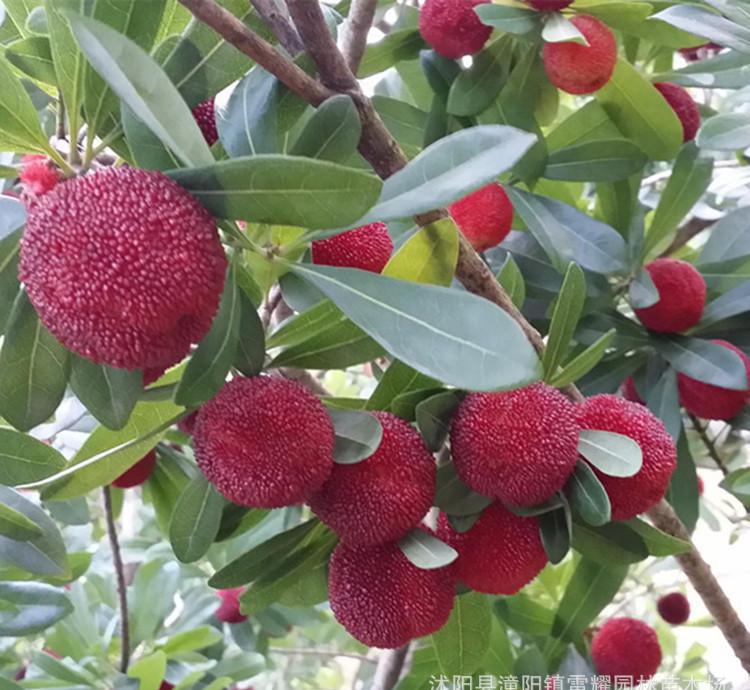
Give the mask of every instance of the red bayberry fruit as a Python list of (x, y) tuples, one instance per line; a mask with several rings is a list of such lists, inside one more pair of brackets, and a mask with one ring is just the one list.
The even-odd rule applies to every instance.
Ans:
[(419, 20), (419, 29), (424, 40), (438, 53), (447, 58), (454, 59), (477, 53), (482, 49), (492, 33), (492, 28), (482, 23), (475, 11), (475, 6), (486, 3), (490, 0), (426, 0), (420, 11)]
[(171, 366), (187, 354), (192, 344), (201, 340), (210, 327), (223, 289), (226, 262), (213, 219), (197, 200), (163, 173), (122, 167), (112, 168), (59, 184), (30, 207), (22, 243), (19, 275), (44, 325), (69, 349), (96, 362), (130, 370)]
[(713, 53), (719, 52), (724, 48), (720, 45), (714, 42), (710, 42), (699, 46), (690, 48), (683, 48), (679, 50), (682, 55), (688, 62), (693, 62), (708, 57)]
[(528, 5), (539, 11), (558, 11), (567, 7), (571, 4), (573, 0), (526, 0)]
[(450, 437), (452, 454), (458, 475), (470, 487), (479, 493), (498, 498), (506, 504), (521, 506), (534, 506), (542, 503), (562, 488), (577, 463), (579, 428), (574, 405), (559, 391), (545, 384), (540, 383), (503, 393), (474, 393), (467, 396), (460, 405), (453, 420)]
[(585, 429), (607, 431), (622, 434), (636, 441), (642, 450), (643, 461), (641, 469), (632, 477), (613, 477), (594, 470), (603, 485), (610, 500), (613, 520), (628, 520), (648, 510), (660, 501), (666, 492), (672, 474), (676, 466), (676, 448), (673, 440), (666, 430), (663, 423), (644, 406), (613, 395), (596, 395), (578, 405), (580, 425)]
[(410, 562), (395, 542), (368, 547), (352, 547), (341, 543), (336, 547), (329, 565), (329, 600), (334, 615), (350, 634), (365, 645), (383, 648), (399, 648), (412, 639), (428, 635), (440, 629), (448, 619), (453, 605), (455, 579), (451, 566), (429, 570), (421, 569)]
[(60, 177), (58, 172), (49, 159), (42, 155), (26, 155), (21, 159), (22, 167), (19, 177), (23, 185), (24, 191), (33, 197), (38, 197), (48, 192), (56, 186), (60, 181)]
[(322, 240), (313, 241), (311, 249), (313, 264), (331, 266), (356, 268), (376, 273), (380, 273), (388, 262), (393, 250), (393, 244), (386, 223), (377, 222)]
[(662, 95), (675, 112), (682, 125), (683, 131), (683, 142), (694, 140), (700, 126), (701, 118), (698, 106), (687, 90), (680, 86), (672, 83), (661, 82), (653, 85)]
[(173, 690), (174, 686), (173, 684), (165, 680), (160, 685), (159, 690)]
[(215, 117), (215, 103), (213, 97), (202, 102), (192, 110), (193, 115), (208, 145), (211, 146), (219, 139)]
[(603, 23), (594, 17), (586, 15), (578, 15), (570, 20), (586, 39), (588, 45), (571, 42), (545, 43), (543, 50), (543, 61), (548, 78), (553, 85), (566, 92), (579, 95), (592, 93), (600, 89), (610, 80), (617, 60), (617, 45), (611, 30)]
[(499, 244), (510, 233), (514, 213), (512, 205), (502, 186), (496, 183), (492, 183), (468, 195), (450, 206), (449, 211), (459, 229), (477, 251), (484, 251)]
[(737, 415), (744, 407), (750, 399), (750, 358), (740, 349), (728, 342), (721, 340), (714, 340), (713, 342), (737, 354), (742, 360), (745, 366), (748, 383), (746, 390), (733, 390), (723, 388), (691, 378), (681, 373), (678, 376), (678, 381), (681, 405), (690, 413), (703, 419), (722, 420), (728, 420)]
[(273, 508), (301, 503), (321, 487), (331, 473), (333, 462), (334, 431), (330, 418), (321, 402), (298, 383), (282, 379), (262, 376), (253, 378), (237, 378), (226, 384), (216, 397), (201, 406), (194, 429), (194, 445), (197, 462), (208, 480), (229, 500), (248, 507)]
[(537, 517), (518, 517), (497, 502), (486, 508), (478, 520), (468, 531), (461, 533), (454, 531), (445, 515), (441, 513), (437, 535), (458, 551), (459, 556), (454, 564), (457, 578), (473, 590), (483, 593), (513, 595), (534, 579), (547, 563), (548, 559), (541, 541)]
[(179, 421), (177, 424), (178, 429), (183, 433), (189, 435), (193, 435), (198, 414), (200, 410), (195, 410)]
[(631, 618), (621, 617), (609, 620), (601, 627), (592, 640), (591, 654), (597, 674), (613, 679), (618, 676), (622, 679), (631, 678), (636, 686), (641, 679), (647, 680), (657, 672), (662, 659), (662, 654), (656, 633), (653, 628), (641, 621)]
[(310, 506), (323, 522), (336, 532), (344, 543), (354, 546), (367, 546), (398, 539), (417, 526), (432, 505), (435, 490), (436, 470), (434, 459), (417, 432), (410, 424), (390, 413), (375, 412), (383, 428), (382, 440), (374, 454), (361, 462), (349, 465), (335, 464), (330, 477), (320, 490), (310, 498)]
[(221, 603), (215, 614), (217, 619), (222, 622), (233, 624), (239, 623), (247, 620), (247, 616), (241, 613), (240, 608), (239, 599), (244, 590), (242, 587), (233, 589), (219, 590), (217, 593), (221, 600)]
[(690, 614), (690, 605), (686, 596), (680, 592), (673, 592), (660, 598), (657, 603), (658, 612), (665, 621), (673, 625), (681, 625), (688, 621)]
[(645, 267), (659, 293), (659, 301), (650, 307), (634, 310), (636, 315), (646, 328), (656, 332), (671, 333), (684, 331), (694, 326), (700, 321), (706, 301), (706, 284), (704, 278), (693, 265), (681, 260), (662, 258), (652, 262)]
[(127, 470), (111, 483), (114, 486), (122, 489), (131, 488), (143, 484), (150, 476), (155, 468), (156, 458), (156, 454), (153, 449), (134, 465)]

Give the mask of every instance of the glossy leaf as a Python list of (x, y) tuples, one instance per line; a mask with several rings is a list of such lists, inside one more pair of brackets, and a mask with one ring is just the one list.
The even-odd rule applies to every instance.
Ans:
[(7, 151), (15, 151), (20, 153), (37, 152), (44, 152), (48, 146), (46, 138), (39, 124), (39, 119), (33, 104), (22, 84), (17, 78), (4, 57), (0, 57), (0, 149)]
[(631, 477), (638, 473), (642, 467), (643, 453), (638, 443), (629, 437), (622, 434), (606, 431), (584, 429), (580, 432), (578, 448), (580, 454), (602, 473), (614, 477)]
[(679, 437), (682, 429), (682, 418), (680, 407), (677, 375), (674, 369), (668, 367), (648, 392), (647, 401), (647, 406), (658, 418), (662, 420), (668, 432), (676, 441)]
[(554, 620), (554, 611), (541, 604), (534, 599), (523, 593), (519, 593), (509, 597), (499, 598), (494, 605), (495, 610), (501, 619), (512, 629), (525, 634), (548, 636)]
[(705, 38), (722, 46), (729, 47), (744, 53), (750, 53), (750, 28), (744, 28), (714, 13), (698, 7), (687, 5), (677, 5), (666, 8), (653, 17), (678, 28)]
[(547, 344), (542, 359), (545, 380), (549, 380), (556, 372), (568, 349), (582, 312), (586, 297), (586, 281), (584, 273), (577, 264), (571, 263), (567, 269), (561, 290), (556, 300), (549, 331)]
[(448, 435), (452, 418), (461, 400), (460, 394), (455, 391), (443, 391), (420, 402), (416, 406), (415, 412), (417, 426), (428, 448), (433, 452), (439, 452)]
[(611, 329), (578, 355), (563, 366), (561, 370), (550, 378), (549, 382), (553, 387), (561, 388), (573, 383), (587, 374), (601, 361), (615, 337), (616, 333), (615, 329)]
[(655, 343), (658, 352), (678, 371), (700, 381), (731, 390), (746, 390), (748, 386), (747, 375), (741, 358), (735, 353), (713, 342), (682, 336), (674, 336), (668, 339), (658, 339)]
[(389, 410), (392, 402), (400, 395), (413, 391), (439, 386), (439, 382), (418, 372), (402, 362), (396, 360), (389, 365), (366, 404), (366, 410)]
[(46, 584), (35, 582), (1, 582), (0, 587), (0, 636), (17, 637), (34, 635), (46, 629), (72, 612), (74, 607), (63, 590)]
[(477, 7), (476, 11), (483, 23), (506, 32), (516, 34), (525, 34), (541, 27), (541, 18), (539, 13), (535, 10), (525, 8), (508, 6), (497, 4), (488, 4)]
[(343, 163), (350, 159), (356, 151), (360, 138), (362, 127), (355, 105), (351, 98), (345, 95), (335, 95), (321, 104), (302, 130), (290, 151), (294, 155)]
[(219, 530), (224, 502), (222, 497), (203, 475), (199, 475), (189, 483), (175, 505), (169, 529), (169, 539), (176, 557), (183, 563), (191, 563), (203, 557), (215, 539)]
[(240, 291), (240, 320), (237, 347), (232, 365), (246, 376), (256, 376), (262, 371), (265, 359), (265, 335), (263, 326), (257, 311), (244, 292)]
[(624, 179), (641, 170), (647, 161), (646, 155), (632, 142), (624, 139), (611, 139), (588, 142), (561, 149), (550, 154), (544, 173), (544, 177), (557, 180), (576, 181), (610, 182)]
[(459, 253), (459, 243), (458, 230), (451, 219), (443, 219), (422, 227), (411, 237), (407, 240), (391, 258), (381, 273), (386, 276), (419, 283), (449, 286), (452, 281)]
[(552, 12), (548, 17), (546, 22), (542, 31), (542, 39), (546, 42), (556, 43), (559, 42), (568, 42), (577, 43), (583, 45), (589, 45), (585, 37), (578, 29), (573, 22), (560, 13), (556, 12)]
[(0, 483), (10, 487), (36, 481), (48, 477), (65, 466), (65, 459), (57, 450), (28, 435), (6, 428), (0, 428)]
[(606, 565), (627, 565), (639, 562), (647, 558), (649, 553), (644, 541), (635, 531), (623, 523), (619, 522), (613, 522), (599, 527), (595, 527), (576, 520), (573, 525), (572, 544), (573, 548), (587, 559)]
[(431, 636), (430, 640), (435, 651), (438, 671), (451, 677), (456, 674), (463, 675), (470, 675), (479, 669), (489, 647), (492, 618), (489, 600), (484, 594), (472, 592), (457, 597), (451, 614), (445, 626)]
[(606, 524), (611, 518), (611, 505), (607, 494), (599, 479), (586, 462), (578, 461), (575, 470), (566, 484), (566, 493), (573, 509), (590, 525), (599, 526)]
[(14, 541), (27, 541), (43, 535), (41, 528), (34, 522), (22, 513), (4, 504), (0, 504), (0, 536), (5, 537)]
[(635, 532), (643, 539), (650, 554), (657, 557), (663, 557), (685, 553), (691, 550), (691, 545), (686, 541), (679, 539), (660, 530), (646, 522), (638, 518), (634, 518), (624, 523)]
[(569, 551), (571, 543), (571, 527), (569, 507), (565, 503), (562, 508), (543, 513), (538, 517), (541, 541), (550, 563), (557, 564), (563, 560)]
[(480, 513), (495, 500), (481, 495), (473, 491), (461, 481), (456, 472), (453, 462), (442, 465), (438, 470), (435, 501), (435, 505), (448, 515), (465, 517)]
[(497, 276), (497, 280), (508, 294), (514, 304), (518, 309), (522, 308), (525, 301), (526, 293), (526, 287), (523, 275), (513, 257), (512, 253), (509, 252), (500, 271)]
[(455, 561), (458, 556), (458, 552), (446, 543), (431, 534), (420, 529), (414, 529), (398, 542), (399, 547), (404, 554), (417, 568), (425, 570), (438, 569), (446, 566)]
[(746, 233), (747, 225), (747, 212), (743, 207), (727, 214), (715, 224), (697, 262), (699, 266), (750, 256), (750, 233)]
[(370, 457), (378, 448), (381, 442), (383, 434), (382, 426), (377, 418), (371, 414), (364, 412), (344, 410), (330, 410), (329, 414), (333, 422), (335, 437), (333, 456), (334, 462), (345, 465), (355, 464)]

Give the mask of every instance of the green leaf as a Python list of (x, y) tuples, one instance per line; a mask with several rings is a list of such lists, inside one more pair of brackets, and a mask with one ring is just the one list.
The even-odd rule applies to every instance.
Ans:
[(577, 43), (583, 45), (588, 46), (589, 44), (585, 37), (571, 21), (558, 12), (552, 12), (548, 16), (542, 31), (542, 39), (546, 42), (556, 43), (563, 42)]
[(290, 151), (293, 155), (344, 163), (355, 153), (361, 136), (361, 122), (353, 100), (348, 95), (337, 95), (330, 98), (320, 105), (303, 129)]
[(423, 389), (439, 386), (439, 382), (416, 371), (402, 362), (397, 360), (392, 362), (381, 378), (375, 390), (366, 404), (366, 410), (389, 410), (394, 399), (402, 394)]
[(233, 366), (246, 376), (256, 376), (262, 371), (265, 360), (265, 334), (263, 326), (257, 311), (244, 292), (240, 291), (240, 321), (237, 348), (233, 362)]
[(732, 390), (746, 390), (748, 386), (747, 376), (742, 359), (734, 352), (713, 342), (684, 336), (674, 336), (668, 339), (664, 338), (655, 339), (654, 344), (658, 352), (678, 371), (696, 380)]
[(53, 448), (30, 436), (7, 428), (0, 428), (0, 483), (10, 487), (31, 482), (46, 478), (65, 466), (65, 458)]
[(714, 13), (698, 7), (686, 5), (676, 5), (667, 8), (655, 15), (653, 19), (658, 19), (678, 28), (705, 38), (722, 46), (729, 47), (744, 53), (750, 53), (750, 29), (742, 27)]
[(459, 243), (458, 230), (451, 219), (443, 219), (420, 228), (414, 235), (407, 240), (391, 258), (381, 273), (392, 278), (426, 284), (449, 286), (452, 281), (459, 253)]
[(523, 593), (520, 593), (509, 597), (499, 598), (494, 605), (495, 610), (501, 619), (511, 628), (521, 633), (538, 636), (548, 636), (554, 620), (554, 612)]
[(219, 309), (209, 331), (193, 354), (175, 392), (175, 403), (185, 407), (196, 407), (215, 396), (223, 386), (236, 355), (239, 335), (241, 314), (240, 293), (235, 281), (235, 270), (231, 266), (227, 274)]
[(208, 167), (171, 171), (169, 175), (194, 195), (205, 206), (218, 217), (251, 222), (298, 226), (313, 229), (328, 229), (347, 226), (358, 220), (376, 201), (382, 185), (380, 180), (368, 172), (314, 159), (277, 155), (258, 155), (221, 162)]
[(381, 442), (383, 434), (382, 426), (375, 416), (366, 412), (333, 409), (328, 411), (333, 423), (335, 435), (335, 444), (333, 454), (334, 463), (345, 465), (356, 464), (370, 457), (378, 448)]
[(628, 289), (628, 296), (631, 306), (635, 309), (645, 309), (658, 303), (660, 299), (660, 294), (648, 271), (641, 267), (639, 267)]
[(72, 31), (82, 50), (93, 67), (109, 85), (112, 89), (153, 132), (188, 166), (210, 165), (213, 161), (213, 156), (189, 108), (160, 66), (138, 45), (112, 28), (93, 19), (70, 13), (68, 17)]
[(442, 391), (418, 403), (415, 410), (417, 426), (428, 448), (433, 452), (439, 452), (448, 435), (452, 418), (461, 400), (461, 395), (455, 391)]
[(140, 167), (146, 169), (163, 171), (172, 169), (180, 166), (180, 161), (143, 122), (133, 112), (126, 104), (121, 104), (121, 120), (126, 140), (134, 162)]
[(562, 508), (542, 513), (539, 517), (539, 524), (541, 541), (550, 563), (557, 564), (563, 560), (569, 551), (571, 544), (571, 526), (569, 509), (566, 502)]
[(638, 473), (642, 467), (643, 453), (638, 443), (631, 438), (622, 434), (606, 431), (584, 429), (580, 432), (578, 448), (581, 455), (605, 475), (616, 477), (631, 477)]
[(717, 115), (709, 119), (701, 128), (698, 134), (697, 143), (700, 148), (705, 150), (736, 151), (744, 149), (750, 146), (750, 116), (743, 113)]
[(698, 493), (696, 465), (684, 428), (677, 442), (677, 467), (672, 475), (665, 499), (671, 504), (678, 516), (690, 533), (694, 530), (700, 514), (700, 497)]
[(169, 530), (170, 543), (177, 559), (184, 563), (192, 563), (205, 555), (217, 536), (221, 520), (224, 499), (201, 474), (188, 484), (174, 507)]
[(547, 145), (551, 152), (574, 149), (588, 142), (618, 139), (622, 135), (605, 111), (595, 100), (591, 100), (582, 107), (576, 110), (553, 129), (547, 136)]
[[(290, 268), (333, 300), (344, 313), (394, 356), (424, 374), (460, 388), (475, 390), (494, 390), (521, 386), (538, 378), (539, 367), (537, 355), (514, 320), (495, 305), (473, 295), (448, 288), (409, 283), (354, 269), (294, 264)], [(456, 316), (449, 321), (444, 320), (446, 312)]]
[(12, 43), (6, 49), (5, 56), (11, 64), (32, 78), (50, 85), (56, 85), (56, 76), (52, 59), (50, 43), (49, 38), (42, 36), (31, 36)]
[(164, 679), (167, 667), (167, 657), (163, 651), (157, 651), (146, 656), (142, 657), (130, 665), (127, 671), (128, 676), (139, 680), (139, 690), (159, 690), (160, 686)]
[(584, 273), (576, 263), (570, 263), (566, 272), (562, 287), (556, 300), (550, 325), (547, 344), (542, 359), (545, 380), (549, 380), (557, 371), (569, 348), (584, 306), (586, 298), (586, 281)]
[(4, 240), (25, 224), (26, 220), (26, 212), (24, 204), (19, 200), (9, 196), (0, 196), (0, 240)]
[(476, 7), (476, 11), (483, 23), (508, 33), (517, 34), (525, 34), (535, 30), (541, 28), (541, 14), (535, 10), (496, 4), (487, 4)]
[(611, 518), (611, 505), (607, 494), (599, 479), (587, 463), (579, 461), (566, 486), (566, 493), (571, 505), (588, 524), (595, 526), (600, 526), (609, 522)]
[(635, 143), (653, 160), (672, 160), (677, 154), (683, 142), (683, 132), (681, 124), (675, 113), (663, 97), (645, 77), (626, 61), (620, 57), (609, 83), (595, 93), (595, 97), (624, 135)]
[(643, 539), (630, 527), (624, 523), (616, 522), (596, 527), (577, 521), (573, 524), (572, 547), (587, 559), (595, 561), (605, 566), (614, 565), (627, 565), (642, 561), (648, 557), (649, 551)]
[(420, 529), (414, 529), (397, 542), (399, 547), (409, 561), (418, 568), (425, 570), (439, 569), (446, 566), (455, 561), (458, 556), (458, 552), (440, 539)]
[(682, 416), (680, 408), (677, 376), (674, 369), (668, 366), (648, 392), (647, 399), (647, 406), (664, 424), (667, 431), (676, 441), (679, 437), (682, 430)]
[(0, 504), (0, 536), (6, 537), (14, 541), (28, 541), (43, 535), (42, 529), (22, 513), (4, 504)]
[(140, 371), (127, 371), (95, 363), (73, 354), (72, 359), (70, 384), (78, 398), (98, 421), (110, 429), (121, 429), (126, 423), (142, 391), (142, 375)]
[(0, 56), (0, 149), (22, 153), (37, 152), (45, 152), (48, 147), (46, 138), (39, 124), (39, 118), (32, 102), (21, 82), (16, 76), (4, 57)]
[(427, 124), (428, 114), (422, 110), (402, 101), (384, 96), (376, 95), (371, 99), (374, 106), (387, 128), (398, 141), (407, 157), (411, 159), (422, 150), (424, 135)]
[(576, 381), (592, 370), (603, 358), (607, 349), (615, 338), (616, 333), (616, 329), (611, 329), (563, 367), (560, 371), (551, 377), (549, 382), (552, 387), (562, 388)]
[(0, 636), (17, 637), (33, 635), (41, 632), (73, 612), (73, 606), (64, 591), (46, 584), (33, 582), (0, 582)]
[(456, 598), (451, 615), (444, 627), (432, 635), (430, 639), (435, 652), (438, 670), (443, 674), (452, 677), (456, 675), (470, 675), (478, 670), (488, 650), (492, 625), (492, 615), (488, 598), (483, 594), (471, 592)]
[(520, 270), (511, 253), (509, 252), (497, 277), (498, 281), (508, 294), (514, 304), (518, 309), (522, 308), (525, 301), (526, 293), (526, 287), (523, 275)]
[(426, 44), (419, 31), (412, 28), (391, 31), (380, 41), (368, 45), (365, 52), (357, 74), (360, 79), (377, 74), (405, 60), (413, 60), (417, 58), (421, 49), (425, 48)]
[(461, 481), (456, 472), (453, 463), (449, 462), (440, 467), (437, 473), (436, 492), (434, 503), (444, 512), (452, 516), (466, 517), (479, 514), (495, 500), (491, 498), (483, 496), (473, 491)]
[(161, 650), (170, 657), (178, 654), (205, 649), (214, 645), (222, 640), (222, 633), (209, 625), (202, 625), (191, 630), (187, 630), (173, 635), (161, 646)]
[(709, 326), (726, 320), (730, 318), (750, 311), (750, 282), (746, 282), (732, 289), (711, 302), (705, 308), (699, 326), (699, 331)]
[(69, 370), (69, 354), (40, 321), (26, 293), (22, 291), (18, 294), (10, 314), (0, 355), (0, 414), (16, 428), (25, 431), (47, 420), (54, 412), (62, 400), (67, 382)]
[(664, 557), (689, 552), (692, 546), (687, 542), (672, 536), (662, 531), (642, 520), (638, 518), (634, 518), (624, 523), (641, 537), (645, 543), (649, 553), (653, 556), (660, 557)]
[(727, 214), (714, 225), (697, 263), (701, 267), (706, 264), (713, 264), (733, 259), (739, 259), (750, 255), (750, 233), (746, 233), (747, 225), (747, 212), (743, 207)]
[(536, 136), (515, 128), (502, 125), (483, 125), (459, 131), (439, 140), (427, 148), (402, 169), (386, 180), (377, 204), (358, 224), (397, 219), (420, 214), (451, 203), (494, 180), (497, 176), (511, 168), (536, 141)]
[(558, 150), (550, 154), (543, 176), (549, 179), (572, 181), (610, 182), (625, 179), (643, 168), (648, 159), (632, 141), (624, 139), (603, 139), (583, 143)]

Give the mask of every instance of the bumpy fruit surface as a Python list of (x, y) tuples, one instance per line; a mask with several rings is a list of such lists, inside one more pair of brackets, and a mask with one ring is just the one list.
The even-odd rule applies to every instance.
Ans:
[(452, 454), (458, 475), (470, 487), (479, 493), (498, 498), (506, 504), (518, 506), (534, 506), (542, 503), (562, 488), (574, 469), (578, 456), (577, 450), (579, 429), (574, 405), (559, 391), (545, 384), (541, 383), (503, 393), (474, 393), (467, 396), (460, 405), (453, 420), (450, 437)]
[(301, 385), (288, 380), (264, 377), (237, 378), (226, 384), (216, 397), (201, 407), (194, 429), (194, 444), (196, 459), (205, 476), (229, 500), (248, 507), (273, 508), (301, 503), (321, 487), (331, 473), (333, 462), (334, 431), (330, 418), (321, 402)]
[(646, 328), (656, 332), (671, 333), (684, 331), (694, 326), (700, 321), (706, 301), (706, 284), (704, 278), (692, 264), (681, 260), (662, 258), (652, 262), (645, 267), (659, 293), (659, 301), (650, 307), (634, 310), (636, 315)]
[(156, 458), (156, 454), (153, 449), (134, 465), (112, 482), (113, 486), (123, 489), (130, 488), (143, 484), (150, 476), (155, 468)]
[(617, 59), (617, 46), (615, 38), (609, 28), (598, 19), (587, 15), (578, 15), (570, 20), (587, 40), (588, 45), (571, 42), (545, 43), (543, 50), (543, 60), (545, 69), (550, 82), (558, 88), (569, 93), (579, 95), (592, 93), (603, 87), (611, 78)]
[(527, 4), (539, 11), (558, 11), (571, 5), (573, 0), (527, 0)]
[(393, 243), (385, 223), (376, 222), (323, 240), (313, 241), (311, 249), (313, 264), (332, 266), (356, 268), (380, 274), (390, 258), (393, 250)]
[(681, 123), (683, 130), (683, 138), (684, 142), (690, 141), (694, 139), (700, 127), (701, 118), (698, 106), (686, 89), (678, 85), (664, 82), (654, 84), (655, 87), (662, 95), (675, 112)]
[(691, 610), (689, 602), (686, 596), (680, 592), (673, 592), (660, 598), (657, 603), (658, 612), (665, 621), (673, 625), (680, 625), (686, 623), (689, 619)]
[(53, 166), (50, 160), (42, 155), (26, 155), (21, 159), (22, 167), (19, 176), (25, 192), (32, 197), (38, 197), (48, 192), (56, 186), (60, 181), (60, 177), (58, 172)]
[(478, 521), (467, 532), (461, 533), (454, 531), (446, 516), (441, 513), (437, 535), (458, 551), (459, 557), (454, 563), (457, 578), (473, 590), (483, 593), (513, 595), (534, 579), (547, 563), (548, 559), (541, 541), (538, 520), (534, 517), (521, 517), (512, 513), (499, 503), (494, 503), (484, 511)]
[(220, 590), (217, 593), (221, 600), (220, 607), (216, 610), (215, 615), (219, 621), (234, 624), (247, 620), (247, 616), (241, 613), (239, 601), (240, 595), (244, 592), (243, 588), (232, 588), (234, 589)]
[(419, 569), (407, 559), (396, 542), (368, 547), (352, 547), (341, 543), (336, 547), (329, 565), (329, 600), (334, 615), (350, 634), (365, 645), (383, 648), (398, 648), (410, 640), (436, 632), (445, 624), (453, 607), (455, 578), (451, 566), (430, 570)]
[(591, 654), (597, 674), (613, 679), (617, 676), (633, 679), (635, 686), (640, 679), (649, 679), (657, 672), (662, 660), (662, 654), (656, 633), (652, 627), (641, 621), (626, 617), (610, 619), (601, 627), (592, 640)]
[(643, 462), (641, 469), (632, 477), (613, 477), (594, 470), (603, 485), (610, 500), (613, 520), (625, 520), (633, 518), (651, 508), (663, 498), (676, 465), (676, 446), (661, 421), (644, 406), (613, 395), (596, 395), (578, 405), (580, 424), (585, 429), (607, 431), (622, 434), (636, 441), (642, 449)]
[(187, 354), (192, 344), (201, 340), (210, 327), (223, 289), (226, 261), (213, 218), (193, 197), (163, 173), (123, 167), (109, 169), (62, 183), (31, 205), (21, 246), (20, 277), (43, 323), (65, 347), (98, 363), (131, 370), (172, 366)]
[(438, 53), (447, 58), (454, 59), (477, 53), (482, 49), (492, 33), (492, 28), (482, 23), (475, 11), (477, 5), (484, 4), (490, 0), (426, 0), (419, 14), (419, 29), (424, 40)]
[(678, 381), (681, 404), (687, 411), (696, 416), (704, 419), (721, 420), (728, 420), (734, 417), (743, 409), (750, 399), (750, 358), (741, 350), (732, 344), (722, 340), (714, 340), (713, 342), (734, 352), (741, 358), (745, 366), (749, 386), (744, 390), (733, 390), (723, 388), (691, 378), (683, 374), (678, 374)]
[(215, 106), (214, 99), (210, 98), (196, 106), (192, 111), (194, 117), (209, 146), (213, 145), (219, 139), (215, 117)]
[(383, 434), (380, 445), (373, 455), (358, 463), (349, 465), (335, 464), (330, 477), (320, 490), (310, 500), (310, 507), (344, 542), (353, 546), (365, 546), (396, 540), (418, 525), (431, 506), (435, 492), (436, 470), (434, 458), (415, 429), (402, 419), (389, 413), (377, 412), (373, 414), (381, 423)]
[(449, 207), (449, 211), (459, 229), (477, 251), (484, 251), (499, 244), (510, 233), (514, 213), (512, 205), (501, 185), (494, 183), (473, 192)]

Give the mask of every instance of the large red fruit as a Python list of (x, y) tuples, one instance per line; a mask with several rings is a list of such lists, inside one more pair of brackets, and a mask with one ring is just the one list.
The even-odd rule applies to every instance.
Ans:
[(646, 328), (656, 332), (671, 333), (684, 331), (696, 325), (700, 320), (705, 306), (707, 289), (704, 278), (692, 264), (677, 259), (661, 258), (652, 262), (645, 267), (659, 293), (659, 301), (650, 307), (634, 310), (636, 315)]
[(690, 141), (694, 139), (700, 126), (701, 118), (698, 106), (687, 90), (680, 86), (672, 83), (660, 82), (653, 85), (662, 95), (675, 112), (681, 123), (683, 130), (683, 138), (684, 142)]
[(153, 449), (134, 465), (112, 482), (113, 486), (123, 489), (130, 488), (143, 484), (153, 472), (156, 461), (156, 454)]
[(334, 431), (330, 418), (321, 402), (297, 382), (263, 376), (252, 378), (236, 378), (224, 386), (217, 396), (200, 408), (193, 434), (196, 459), (205, 476), (229, 500), (248, 507), (275, 508), (301, 503), (321, 487), (331, 473), (333, 462)]
[(215, 614), (218, 621), (234, 624), (247, 620), (247, 616), (241, 613), (240, 608), (239, 599), (244, 590), (242, 587), (233, 589), (219, 590), (217, 593), (221, 600), (220, 605)]
[(457, 225), (463, 234), (477, 251), (484, 251), (499, 244), (510, 233), (514, 212), (513, 207), (502, 186), (496, 183), (492, 183), (468, 195), (450, 206), (449, 211)]
[(659, 598), (657, 605), (658, 612), (665, 621), (673, 625), (680, 625), (686, 623), (690, 616), (690, 605), (686, 596), (680, 592), (673, 592)]
[(454, 564), (457, 578), (473, 590), (483, 593), (513, 595), (535, 578), (548, 562), (541, 540), (537, 518), (517, 516), (497, 502), (486, 509), (476, 523), (466, 532), (460, 533), (453, 530), (446, 516), (441, 513), (438, 529), (438, 536), (456, 549), (460, 555)]
[(558, 11), (567, 7), (572, 4), (573, 0), (526, 0), (528, 5), (539, 11)]
[(749, 386), (744, 390), (736, 390), (726, 389), (691, 378), (683, 374), (678, 375), (680, 402), (685, 409), (692, 414), (703, 419), (728, 420), (737, 415), (745, 406), (750, 399), (750, 358), (740, 349), (728, 342), (721, 340), (712, 341), (736, 353), (744, 361)]
[(215, 106), (214, 99), (210, 98), (202, 102), (192, 110), (193, 115), (208, 145), (211, 146), (219, 139), (215, 117)]
[(361, 462), (350, 465), (335, 464), (329, 479), (309, 501), (312, 510), (348, 544), (354, 546), (365, 546), (396, 540), (418, 525), (432, 505), (435, 490), (436, 470), (434, 459), (417, 432), (410, 424), (390, 413), (375, 412), (383, 428), (382, 440), (374, 454)]
[(572, 42), (546, 42), (543, 49), (543, 61), (547, 75), (551, 83), (561, 90), (577, 95), (593, 93), (603, 87), (611, 78), (617, 59), (617, 46), (615, 38), (609, 28), (599, 20), (589, 15), (577, 15), (570, 20), (586, 39), (589, 45)]
[(475, 11), (477, 5), (486, 3), (490, 0), (426, 0), (419, 14), (419, 29), (424, 40), (438, 53), (447, 58), (454, 59), (477, 53), (482, 49), (492, 33), (492, 28), (482, 23)]
[(636, 686), (640, 679), (647, 680), (657, 672), (662, 659), (662, 654), (656, 633), (653, 628), (641, 621), (626, 616), (609, 620), (601, 627), (592, 640), (591, 654), (597, 674), (613, 679), (618, 676), (622, 679), (631, 678)]
[(660, 501), (666, 492), (672, 474), (676, 466), (676, 449), (673, 439), (667, 432), (663, 423), (644, 406), (613, 395), (596, 395), (578, 405), (580, 425), (585, 429), (607, 431), (622, 434), (636, 441), (642, 449), (643, 463), (638, 473), (630, 477), (613, 477), (594, 470), (603, 485), (610, 500), (613, 520), (628, 520), (648, 510)]
[(367, 547), (352, 547), (341, 543), (336, 547), (329, 565), (329, 600), (334, 615), (350, 634), (365, 645), (383, 648), (399, 648), (412, 639), (428, 635), (440, 629), (448, 619), (453, 605), (455, 577), (451, 566), (429, 570), (420, 569), (409, 561), (395, 541), (385, 544)]
[(453, 420), (450, 437), (452, 454), (458, 475), (470, 487), (481, 494), (498, 498), (506, 504), (521, 506), (534, 506), (542, 503), (562, 488), (574, 469), (578, 456), (577, 448), (579, 431), (575, 407), (561, 392), (540, 382), (524, 388), (502, 393), (474, 393), (467, 396), (460, 405)]
[(393, 243), (385, 223), (377, 222), (336, 235), (327, 239), (314, 241), (311, 248), (313, 264), (332, 266), (356, 268), (380, 274), (390, 258), (393, 250)]
[(61, 183), (30, 206), (22, 243), (19, 275), (44, 325), (69, 349), (96, 362), (130, 370), (170, 366), (183, 358), (210, 328), (223, 289), (226, 261), (213, 218), (190, 194), (161, 172), (119, 167)]

